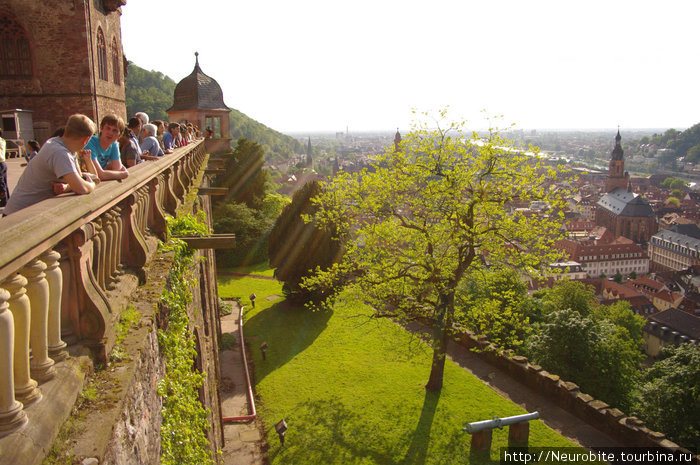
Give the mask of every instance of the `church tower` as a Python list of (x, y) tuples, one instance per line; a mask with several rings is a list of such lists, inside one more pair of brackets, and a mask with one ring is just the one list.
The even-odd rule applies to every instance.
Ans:
[(624, 165), (623, 150), (621, 146), (621, 136), (618, 128), (618, 131), (615, 140), (615, 146), (611, 154), (611, 159), (609, 165), (609, 173), (606, 182), (605, 191), (609, 192), (618, 187), (624, 189), (628, 189), (629, 183), (629, 174), (624, 169)]
[(400, 150), (400, 145), (402, 140), (401, 135), (398, 128), (394, 138), (394, 152), (399, 152)]

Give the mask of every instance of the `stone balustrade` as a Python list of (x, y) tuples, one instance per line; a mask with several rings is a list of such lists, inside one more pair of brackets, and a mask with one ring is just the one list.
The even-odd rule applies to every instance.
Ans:
[(174, 215), (194, 181), (206, 157), (204, 142), (198, 141), (158, 160), (142, 163), (130, 169), (130, 176), (124, 181), (104, 181), (89, 195), (68, 194), (52, 198), (0, 219), (0, 344), (0, 436), (8, 435), (28, 422), (22, 407), (42, 399), (41, 383), (54, 378), (56, 371), (55, 365), (66, 357), (64, 339), (70, 339), (90, 348), (96, 361), (104, 363), (115, 342), (115, 327), (120, 315), (111, 305), (107, 295), (128, 268), (143, 282), (146, 278), (143, 269), (150, 255), (147, 237), (154, 236), (164, 240), (166, 236), (166, 212)]

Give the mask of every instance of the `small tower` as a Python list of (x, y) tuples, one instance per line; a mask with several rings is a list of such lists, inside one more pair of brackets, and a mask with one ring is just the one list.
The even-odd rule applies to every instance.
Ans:
[(394, 138), (394, 152), (399, 152), (400, 150), (400, 144), (402, 140), (399, 130), (399, 128), (397, 128), (397, 131)]
[(615, 138), (615, 146), (611, 154), (611, 159), (609, 165), (609, 173), (606, 182), (605, 191), (609, 192), (618, 187), (624, 189), (628, 189), (630, 185), (629, 178), (629, 174), (624, 169), (624, 153), (621, 144), (621, 137), (619, 129)]
[(205, 132), (207, 128), (211, 128), (215, 137), (206, 140), (207, 148), (210, 152), (229, 151), (231, 142), (229, 115), (231, 109), (224, 103), (222, 89), (216, 80), (203, 73), (198, 62), (198, 52), (195, 52), (195, 65), (191, 74), (180, 81), (174, 91), (174, 104), (167, 111), (170, 122), (177, 122), (188, 121), (198, 125), (201, 132)]

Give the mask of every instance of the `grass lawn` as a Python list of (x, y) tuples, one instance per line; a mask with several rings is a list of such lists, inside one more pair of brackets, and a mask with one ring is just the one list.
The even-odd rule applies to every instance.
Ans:
[[(269, 461), (274, 465), (382, 464), (391, 465), (498, 463), (498, 448), (507, 446), (507, 428), (493, 431), (492, 461), (470, 454), (470, 436), (461, 429), (468, 422), (525, 413), (521, 408), (499, 396), (475, 377), (449, 361), (446, 365), (444, 386), (440, 394), (427, 393), (424, 387), (429, 375), (431, 353), (427, 347), (390, 321), (368, 319), (369, 309), (358, 301), (340, 299), (332, 313), (314, 312), (290, 306), (281, 298), (267, 300), (266, 296), (281, 296), (281, 284), (275, 281), (227, 276), (219, 278), (219, 292), (223, 298), (257, 293), (256, 308), (246, 310), (244, 331), (251, 348), (255, 367), (255, 389), (259, 398), (258, 411), (267, 432)], [(539, 421), (532, 421), (530, 428), (530, 447), (570, 447), (574, 445)], [(273, 426), (283, 418), (289, 426), (285, 446), (281, 446)], [(263, 361), (258, 346), (263, 340), (268, 343), (267, 360)]]
[(274, 268), (270, 268), (268, 263), (261, 263), (252, 265), (242, 266), (231, 268), (220, 268), (218, 271), (221, 273), (233, 272), (266, 276), (273, 277)]

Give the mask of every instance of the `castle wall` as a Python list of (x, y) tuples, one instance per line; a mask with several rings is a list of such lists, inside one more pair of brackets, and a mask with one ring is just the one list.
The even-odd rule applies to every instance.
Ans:
[[(29, 42), (32, 66), (31, 77), (3, 77), (1, 81), (0, 109), (20, 108), (33, 111), (34, 122), (47, 126), (49, 134), (63, 125), (72, 113), (83, 113), (97, 121), (109, 111), (123, 117), (126, 115), (122, 48), (120, 25), (120, 10), (108, 13), (100, 9), (102, 2), (66, 2), (58, 0), (0, 0), (0, 16), (14, 21), (22, 27)], [(97, 61), (96, 31), (99, 26), (102, 30), (106, 41), (108, 81), (99, 80), (94, 65)], [(120, 62), (119, 83), (114, 82), (113, 62), (111, 45), (115, 38)]]

